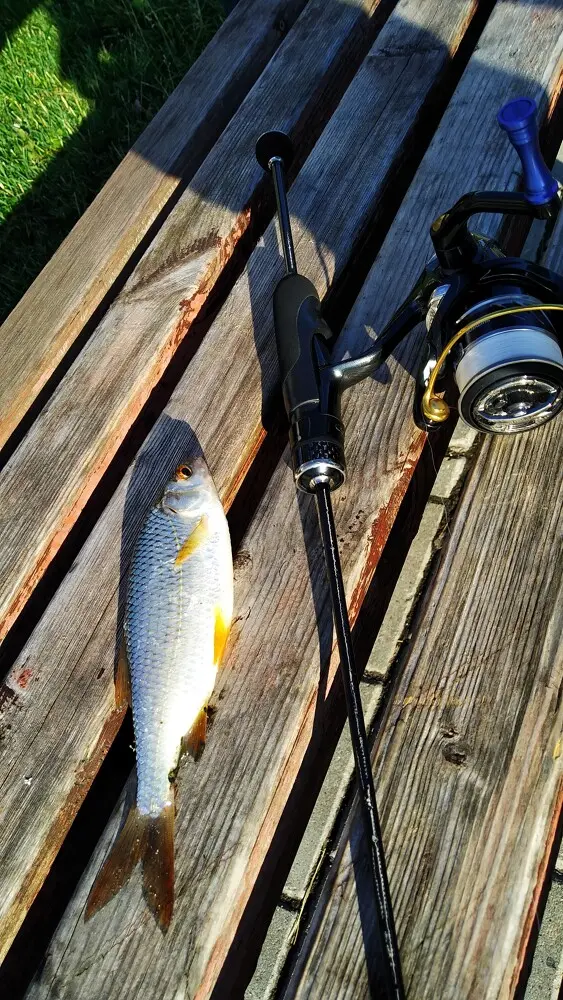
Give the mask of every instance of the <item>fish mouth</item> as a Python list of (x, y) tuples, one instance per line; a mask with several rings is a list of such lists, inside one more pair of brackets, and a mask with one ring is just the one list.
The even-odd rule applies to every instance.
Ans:
[(206, 509), (205, 505), (199, 497), (188, 498), (185, 493), (175, 493), (171, 491), (166, 494), (162, 501), (162, 508), (164, 512), (181, 516), (192, 517), (203, 516)]

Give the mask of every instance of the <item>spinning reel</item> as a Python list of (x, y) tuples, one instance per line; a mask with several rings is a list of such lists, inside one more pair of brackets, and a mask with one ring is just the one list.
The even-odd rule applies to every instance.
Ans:
[(437, 218), (430, 229), (436, 255), (424, 275), (431, 283), (430, 297), (426, 296), (427, 357), (418, 379), (423, 388), (419, 414), (429, 428), (449, 417), (449, 406), (436, 396), (435, 385), (446, 365), (452, 370), (459, 393), (459, 414), (469, 426), (494, 433), (509, 434), (533, 429), (555, 416), (563, 406), (563, 361), (558, 324), (552, 314), (563, 309), (563, 279), (551, 271), (520, 258), (507, 258), (497, 243), (467, 231), (467, 219), (478, 212), (524, 215), (545, 220), (549, 231), (554, 225), (562, 201), (559, 186), (546, 167), (538, 147), (535, 102), (524, 97), (503, 106), (497, 118), (520, 156), (524, 177), (524, 193), (474, 193), (463, 196), (450, 211)]
[(412, 291), (378, 337), (373, 350), (360, 357), (334, 362), (331, 333), (320, 313), (320, 303), (313, 285), (296, 271), (285, 196), (284, 171), (293, 156), (289, 139), (281, 132), (268, 132), (257, 143), (258, 162), (271, 171), (276, 190), (287, 272), (274, 294), (274, 314), (285, 404), (290, 420), (294, 471), (298, 488), (313, 493), (317, 481), (326, 481), (333, 490), (344, 481), (344, 430), (340, 417), (340, 391), (375, 372), (413, 327), (424, 321), (427, 331), (415, 390), (414, 413), (417, 424), (430, 432), (449, 418), (450, 405), (437, 394), (453, 381), (457, 387), (459, 416), (468, 424), (482, 431), (507, 434), (530, 430), (553, 418), (563, 407), (563, 361), (561, 324), (556, 312), (563, 311), (563, 278), (536, 263), (506, 256), (497, 242), (468, 230), (469, 217), (482, 213), (525, 216), (545, 221), (549, 231), (553, 228), (563, 199), (560, 187), (544, 163), (538, 144), (535, 101), (522, 97), (503, 106), (497, 118), (522, 162), (524, 184), (522, 192), (475, 192), (467, 194), (431, 224), (430, 233), (435, 252)]

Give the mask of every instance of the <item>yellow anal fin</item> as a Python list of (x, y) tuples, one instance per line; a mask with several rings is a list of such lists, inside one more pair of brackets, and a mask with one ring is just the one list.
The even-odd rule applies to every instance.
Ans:
[(184, 737), (183, 744), (183, 749), (190, 753), (196, 761), (199, 759), (205, 747), (207, 728), (207, 716), (206, 709), (203, 708), (196, 719), (188, 734)]
[(226, 620), (220, 608), (218, 606), (215, 610), (214, 652), (214, 665), (218, 667), (222, 659), (225, 648), (230, 631), (231, 626), (231, 622)]
[(123, 634), (119, 650), (115, 674), (115, 695), (117, 707), (121, 708), (131, 704), (131, 684), (129, 667), (125, 639), (125, 635)]
[(183, 563), (206, 541), (209, 536), (209, 531), (208, 518), (204, 515), (199, 521), (194, 529), (182, 545), (174, 561), (175, 566), (179, 566)]

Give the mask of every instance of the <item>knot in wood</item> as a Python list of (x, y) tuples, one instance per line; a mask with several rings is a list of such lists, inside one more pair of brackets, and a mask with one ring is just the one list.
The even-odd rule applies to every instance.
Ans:
[(467, 765), (467, 759), (470, 752), (468, 745), (460, 742), (449, 743), (442, 747), (442, 753), (446, 761), (460, 767)]

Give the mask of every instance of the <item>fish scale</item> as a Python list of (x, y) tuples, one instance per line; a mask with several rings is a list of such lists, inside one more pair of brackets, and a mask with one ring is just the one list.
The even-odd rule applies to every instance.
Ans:
[[(188, 732), (213, 688), (216, 672), (213, 663), (213, 635), (208, 626), (218, 595), (213, 579), (214, 562), (206, 550), (196, 552), (185, 562), (176, 567), (174, 562), (182, 545), (196, 527), (199, 519), (173, 516), (155, 508), (150, 514), (139, 540), (132, 563), (125, 622), (125, 630), (131, 675), (138, 781), (137, 804), (140, 812), (156, 815), (171, 801), (168, 776), (177, 764), (182, 737)], [(193, 584), (204, 584), (198, 595)], [(185, 712), (177, 711), (185, 704)], [(209, 665), (202, 670), (202, 661)], [(145, 626), (150, 620), (150, 632)]]
[[(91, 891), (86, 910), (87, 918), (107, 903), (129, 877), (142, 857), (145, 896), (163, 929), (168, 926), (172, 915), (174, 866), (173, 849), (174, 804), (171, 777), (177, 768), (183, 740), (188, 734), (193, 752), (199, 754), (205, 738), (205, 710), (214, 686), (218, 664), (230, 626), (233, 600), (232, 557), (227, 520), (204, 460), (196, 459), (190, 468), (182, 465), (165, 489), (161, 502), (150, 511), (136, 545), (129, 572), (124, 627), (125, 646), (129, 675), (136, 748), (137, 789), (135, 806), (131, 809)], [(127, 682), (119, 681), (120, 694), (128, 688)], [(126, 665), (122, 658), (118, 674)]]

